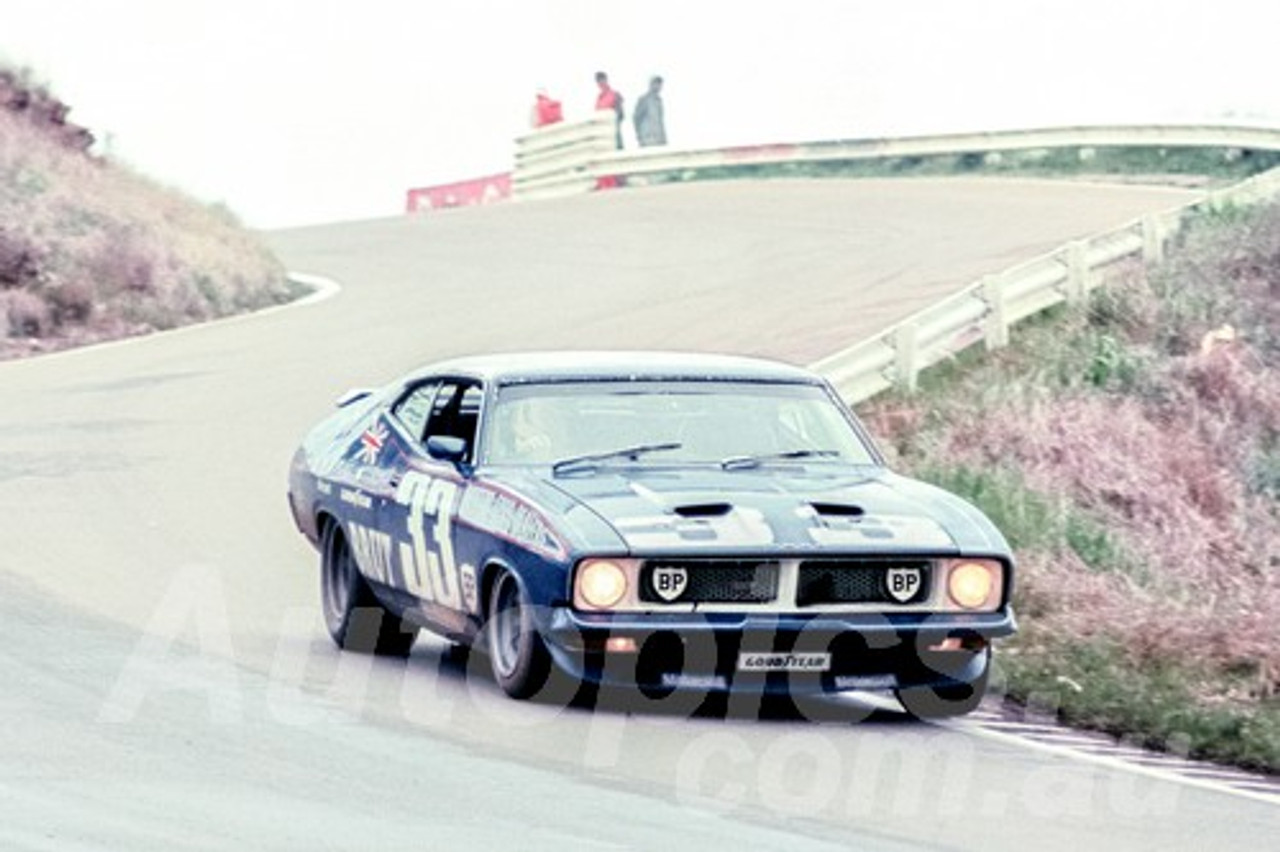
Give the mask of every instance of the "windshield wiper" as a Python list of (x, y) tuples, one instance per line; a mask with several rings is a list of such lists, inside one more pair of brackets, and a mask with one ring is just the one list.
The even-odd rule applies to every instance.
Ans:
[(769, 461), (788, 460), (821, 457), (839, 457), (839, 451), (827, 449), (797, 449), (783, 452), (751, 455), (734, 456), (723, 459), (719, 465), (725, 470), (735, 470), (756, 468)]
[(552, 466), (553, 473), (557, 474), (579, 468), (588, 468), (595, 467), (598, 463), (616, 459), (627, 459), (635, 462), (642, 455), (655, 452), (675, 450), (681, 448), (684, 444), (677, 442), (642, 444), (602, 453), (590, 454), (572, 457), (557, 461)]

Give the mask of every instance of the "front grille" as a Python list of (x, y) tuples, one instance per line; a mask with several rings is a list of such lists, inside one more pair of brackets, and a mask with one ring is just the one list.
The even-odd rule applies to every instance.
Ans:
[[(799, 568), (796, 604), (801, 607), (829, 604), (860, 603), (882, 603), (896, 605), (918, 603), (928, 597), (931, 581), (931, 563), (927, 560), (815, 560), (802, 562)], [(890, 582), (898, 582), (902, 599), (890, 593)], [(890, 579), (896, 576), (903, 578), (896, 581)]]
[(769, 603), (776, 599), (778, 591), (779, 565), (775, 562), (719, 560), (686, 560), (670, 561), (654, 560), (646, 563), (642, 576), (640, 600), (651, 603)]

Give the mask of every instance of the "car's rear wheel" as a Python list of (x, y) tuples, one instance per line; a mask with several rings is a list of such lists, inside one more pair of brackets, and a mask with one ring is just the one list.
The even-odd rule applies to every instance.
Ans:
[(981, 675), (970, 683), (961, 683), (938, 687), (913, 687), (897, 690), (896, 697), (910, 715), (920, 719), (941, 719), (958, 717), (972, 712), (979, 707), (987, 691), (991, 665), (991, 651), (989, 647), (983, 652), (985, 657)]
[(524, 699), (534, 695), (546, 684), (551, 668), (550, 655), (534, 624), (527, 596), (514, 575), (503, 570), (495, 580), (490, 598), (486, 634), (487, 651), (494, 678), (506, 693), (513, 698)]
[(321, 561), (321, 586), (322, 608), (327, 629), (335, 643), (344, 650), (392, 656), (407, 656), (417, 635), (417, 628), (386, 610), (378, 601), (359, 570), (340, 524), (332, 522), (326, 526), (322, 540)]

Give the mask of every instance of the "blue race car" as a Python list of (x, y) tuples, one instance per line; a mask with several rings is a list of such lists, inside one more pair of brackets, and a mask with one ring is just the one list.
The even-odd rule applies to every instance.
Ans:
[(513, 698), (533, 697), (550, 681), (639, 689), (654, 697), (682, 691), (807, 695), (854, 690), (893, 690), (909, 712), (927, 718), (974, 710), (986, 689), (993, 640), (1016, 630), (1010, 599), (1015, 564), (1005, 539), (984, 515), (957, 496), (889, 471), (862, 426), (823, 379), (803, 369), (758, 359), (692, 354), (563, 352), (469, 357), (426, 366), (376, 391), (351, 392), (304, 440), (291, 465), (288, 499), (298, 528), (319, 549), (324, 619), (336, 645), (352, 651), (405, 655), (422, 627), (485, 654), (498, 684)]

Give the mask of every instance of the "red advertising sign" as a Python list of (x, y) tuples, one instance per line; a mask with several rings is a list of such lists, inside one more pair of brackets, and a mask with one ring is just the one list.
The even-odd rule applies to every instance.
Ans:
[(509, 172), (432, 187), (410, 189), (407, 194), (406, 211), (410, 214), (429, 210), (454, 207), (483, 205), (508, 200), (511, 194), (511, 176)]

